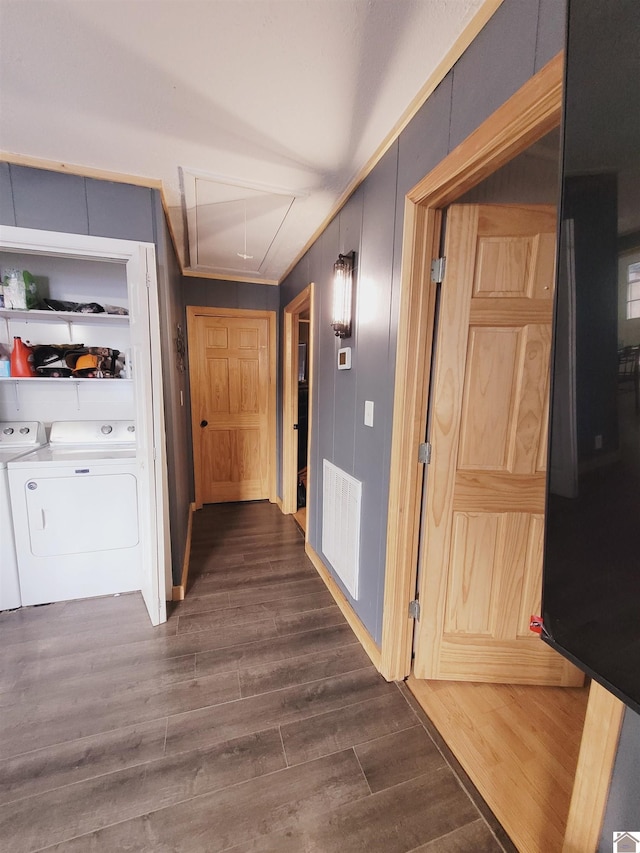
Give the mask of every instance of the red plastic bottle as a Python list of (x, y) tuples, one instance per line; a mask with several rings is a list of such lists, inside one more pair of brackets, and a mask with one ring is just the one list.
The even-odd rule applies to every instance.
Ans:
[(10, 359), (11, 377), (32, 377), (37, 375), (36, 371), (33, 365), (33, 354), (31, 346), (24, 343), (20, 337), (14, 337), (14, 343)]

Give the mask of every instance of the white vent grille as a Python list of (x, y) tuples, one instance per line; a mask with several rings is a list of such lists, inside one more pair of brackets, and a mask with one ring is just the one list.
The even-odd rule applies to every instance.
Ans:
[(323, 463), (323, 506), (322, 551), (353, 599), (358, 599), (360, 523), (362, 483), (358, 481), (325, 459)]

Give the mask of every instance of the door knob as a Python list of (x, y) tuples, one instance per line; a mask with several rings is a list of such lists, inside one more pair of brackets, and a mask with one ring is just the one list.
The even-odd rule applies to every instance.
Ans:
[(209, 425), (207, 420), (203, 420), (200, 422), (200, 426), (203, 428)]

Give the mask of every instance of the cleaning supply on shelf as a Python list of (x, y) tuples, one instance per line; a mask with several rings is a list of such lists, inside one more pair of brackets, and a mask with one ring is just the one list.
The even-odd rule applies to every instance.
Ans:
[(34, 277), (26, 270), (22, 270), (13, 268), (6, 268), (2, 270), (2, 277), (4, 304), (4, 308), (18, 310), (26, 310), (34, 308), (38, 302), (37, 287)]
[(32, 347), (22, 341), (23, 340), (18, 335), (14, 339), (14, 343), (10, 359), (10, 365), (11, 377), (32, 377), (37, 375), (33, 361), (33, 352)]

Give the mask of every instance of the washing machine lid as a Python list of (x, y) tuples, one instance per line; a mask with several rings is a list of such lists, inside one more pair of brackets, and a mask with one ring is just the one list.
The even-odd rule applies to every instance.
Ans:
[[(136, 450), (134, 445), (111, 445), (106, 447), (102, 446), (88, 445), (83, 446), (63, 445), (54, 446), (50, 444), (8, 462), (7, 467), (13, 469), (39, 468), (43, 466), (77, 467), (129, 464), (136, 459)], [(34, 470), (33, 476), (37, 475)]]

